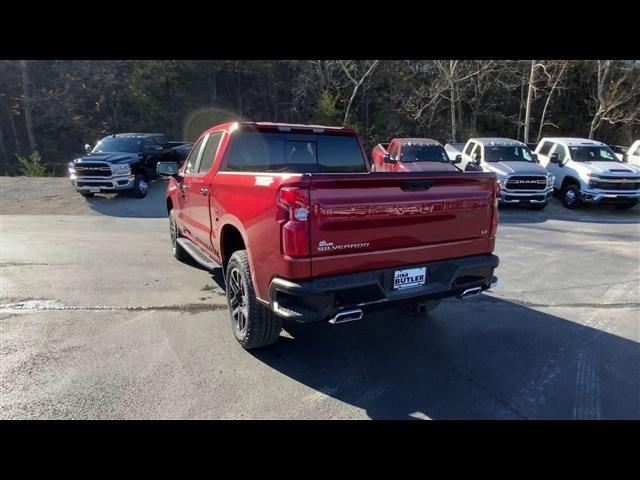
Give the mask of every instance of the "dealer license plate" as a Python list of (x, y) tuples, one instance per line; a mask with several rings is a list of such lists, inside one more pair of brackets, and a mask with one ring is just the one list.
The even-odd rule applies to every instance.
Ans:
[(395, 290), (409, 288), (413, 288), (425, 285), (427, 278), (427, 271), (426, 267), (416, 268), (400, 270), (394, 271), (393, 288)]

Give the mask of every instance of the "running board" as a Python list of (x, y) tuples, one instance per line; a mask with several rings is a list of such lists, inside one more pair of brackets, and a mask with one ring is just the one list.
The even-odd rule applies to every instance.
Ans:
[(202, 266), (210, 270), (212, 270), (220, 266), (220, 265), (215, 262), (208, 256), (195, 244), (189, 240), (185, 238), (178, 238), (177, 243), (198, 263)]

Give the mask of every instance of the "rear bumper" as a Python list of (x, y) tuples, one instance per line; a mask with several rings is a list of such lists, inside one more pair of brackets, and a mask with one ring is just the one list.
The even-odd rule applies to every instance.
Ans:
[(87, 192), (93, 188), (98, 188), (102, 191), (115, 191), (132, 189), (135, 181), (135, 175), (124, 175), (126, 176), (103, 177), (75, 177), (70, 179), (75, 188), (79, 192)]
[[(303, 282), (274, 278), (269, 286), (269, 303), (272, 310), (281, 317), (303, 323), (308, 323), (326, 320), (334, 317), (340, 311), (356, 307), (366, 311), (388, 308), (400, 303), (417, 302), (460, 295), (466, 290), (478, 287), (482, 290), (488, 289), (498, 280), (492, 275), (500, 260), (494, 255), (476, 256), (351, 274), (325, 277)], [(427, 267), (427, 280), (424, 286), (397, 290), (393, 289), (394, 271), (418, 267)]]

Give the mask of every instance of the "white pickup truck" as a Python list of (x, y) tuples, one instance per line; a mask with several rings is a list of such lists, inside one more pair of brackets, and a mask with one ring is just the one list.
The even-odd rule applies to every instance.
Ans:
[[(548, 204), (553, 192), (554, 176), (538, 163), (537, 159), (526, 144), (516, 140), (505, 138), (471, 138), (467, 142), (461, 152), (455, 156), (459, 162), (459, 168), (464, 171), (481, 171), (494, 173), (501, 187), (499, 203), (521, 206), (531, 206), (538, 209), (542, 209)], [(457, 144), (452, 144), (447, 151), (451, 156), (457, 149)]]
[(583, 203), (614, 203), (619, 210), (634, 207), (640, 199), (640, 166), (623, 163), (608, 145), (597, 141), (578, 138), (543, 138), (536, 148), (535, 152), (540, 162), (550, 172), (555, 175), (555, 189), (561, 191), (564, 207), (571, 209), (577, 208)]
[(640, 140), (636, 140), (628, 150), (624, 156), (623, 161), (631, 165), (640, 166)]

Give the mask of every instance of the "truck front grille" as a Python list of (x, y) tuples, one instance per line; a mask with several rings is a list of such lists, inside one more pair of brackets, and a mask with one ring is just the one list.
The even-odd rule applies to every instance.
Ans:
[(97, 163), (80, 163), (75, 165), (74, 168), (76, 172), (78, 177), (110, 177), (112, 174), (109, 164), (105, 163)]
[[(593, 179), (590, 183), (590, 187), (606, 190), (636, 190), (640, 189), (640, 182), (636, 179), (624, 179), (604, 179), (595, 181)], [(628, 180), (626, 181), (619, 181), (621, 180)]]
[(508, 179), (506, 184), (506, 188), (510, 190), (546, 190), (547, 180), (545, 176), (513, 176)]

